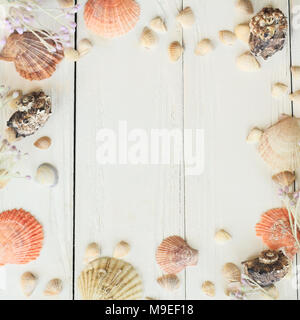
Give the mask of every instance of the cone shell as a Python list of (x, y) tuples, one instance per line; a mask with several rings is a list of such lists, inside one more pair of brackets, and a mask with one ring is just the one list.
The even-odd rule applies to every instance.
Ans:
[(168, 290), (169, 291), (173, 291), (179, 288), (180, 284), (180, 280), (179, 279), (176, 275), (172, 274), (168, 274), (162, 276), (157, 279), (157, 283), (164, 289)]
[(186, 266), (195, 266), (198, 262), (198, 251), (192, 248), (187, 244), (185, 240), (178, 236), (172, 236), (165, 239), (160, 245), (157, 250), (156, 255), (156, 260), (161, 269), (165, 272), (169, 274), (176, 274), (183, 270)]
[(132, 265), (122, 260), (108, 257), (104, 257), (93, 261), (82, 271), (78, 279), (78, 286), (83, 300), (134, 300), (141, 299), (142, 295), (142, 283), (139, 275)]
[(276, 172), (287, 171), (294, 171), (300, 167), (300, 148), (299, 144), (300, 138), (300, 119), (284, 115), (275, 125), (274, 125), (265, 130), (259, 142), (258, 149), (259, 152), (264, 161)]
[(292, 233), (290, 224), (288, 211), (284, 208), (278, 208), (276, 209), (272, 209), (263, 214), (260, 221), (256, 226), (256, 235), (262, 238), (263, 241), (271, 250), (284, 249), (286, 254), (290, 257), (292, 257), (297, 253), (298, 249), (295, 238), (294, 238)]
[(34, 217), (30, 213), (21, 209), (17, 210), (16, 209), (0, 213), (0, 265), (11, 264), (25, 264), (36, 259), (39, 255), (42, 248), (43, 238), (43, 231), (42, 227)]
[(55, 43), (51, 40), (46, 38), (42, 33), (36, 32), (40, 37), (56, 50), (55, 52), (49, 52), (49, 51), (36, 35), (29, 31), (22, 34), (14, 33), (9, 36), (5, 45), (0, 54), (0, 60), (10, 61), (15, 63), (16, 71), (24, 78), (30, 80), (41, 80), (46, 79), (52, 76), (56, 69), (56, 65), (61, 62), (64, 56), (63, 51), (55, 48)]
[(139, 19), (140, 13), (140, 8), (138, 4), (133, 0), (88, 0), (85, 6), (84, 15), (84, 19), (87, 26), (90, 30), (104, 38), (115, 38), (127, 33), (134, 28)]

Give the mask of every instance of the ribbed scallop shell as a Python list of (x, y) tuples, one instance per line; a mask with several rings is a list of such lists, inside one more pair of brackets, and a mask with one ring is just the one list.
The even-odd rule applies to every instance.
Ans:
[(294, 238), (292, 233), (289, 219), (289, 215), (287, 209), (283, 208), (278, 208), (276, 209), (272, 209), (264, 213), (261, 218), (260, 222), (256, 224), (256, 235), (262, 238), (263, 242), (272, 250), (284, 249), (286, 254), (290, 257), (292, 257), (297, 253), (298, 249), (295, 238)]
[(30, 213), (21, 209), (17, 210), (16, 209), (0, 213), (0, 265), (11, 264), (26, 264), (38, 257), (42, 248), (43, 238), (43, 231), (42, 227), (34, 217)]
[(280, 120), (274, 125), (268, 128), (263, 134), (259, 142), (258, 150), (261, 156), (266, 163), (274, 170), (279, 172), (287, 170), (288, 171), (294, 171), (300, 167), (300, 148), (299, 144), (300, 140), (300, 119), (288, 116), (283, 116), (285, 117)]
[[(63, 59), (64, 55), (63, 50), (56, 50), (56, 52), (50, 52), (37, 36), (29, 31), (22, 34), (14, 33), (9, 36), (6, 44), (0, 54), (0, 60), (10, 61), (15, 63), (16, 71), (24, 78), (30, 80), (41, 80), (46, 79), (52, 76), (56, 69), (56, 65)], [(42, 39), (55, 48), (53, 40), (46, 39), (44, 35), (39, 32), (36, 32)]]
[(132, 265), (122, 260), (108, 257), (104, 257), (92, 261), (81, 273), (78, 279), (78, 286), (83, 300), (134, 300), (141, 299), (142, 295), (142, 284), (141, 279), (137, 272)]
[(183, 270), (186, 266), (193, 266), (197, 264), (198, 260), (198, 251), (192, 248), (187, 244), (185, 240), (178, 236), (170, 236), (163, 241), (158, 248), (156, 254), (156, 260), (161, 269), (165, 272), (169, 274), (176, 274)]
[(84, 17), (85, 22), (87, 26), (90, 30), (104, 38), (115, 38), (127, 33), (134, 28), (139, 19), (140, 13), (140, 8), (138, 4), (133, 0), (88, 0), (85, 6)]

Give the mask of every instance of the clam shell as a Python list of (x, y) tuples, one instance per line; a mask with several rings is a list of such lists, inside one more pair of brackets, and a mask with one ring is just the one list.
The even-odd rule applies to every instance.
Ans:
[(257, 128), (252, 128), (254, 129), (251, 129), (250, 133), (249, 133), (246, 141), (250, 144), (254, 144), (259, 142), (263, 134), (263, 131)]
[(150, 49), (156, 46), (157, 42), (157, 38), (155, 34), (152, 30), (147, 27), (146, 26), (143, 30), (143, 31), (140, 38), (140, 45), (145, 48), (148, 49)]
[(276, 172), (289, 171), (294, 171), (300, 167), (300, 148), (299, 144), (300, 138), (300, 119), (288, 116), (285, 116), (275, 124), (265, 130), (259, 142), (258, 149), (259, 152), (264, 161)]
[(237, 0), (236, 4), (236, 8), (242, 12), (242, 13), (247, 14), (253, 14), (254, 11), (252, 3), (250, 0)]
[(113, 38), (118, 37), (127, 33), (134, 28), (139, 19), (140, 13), (140, 8), (138, 4), (133, 0), (88, 0), (85, 6), (84, 14), (84, 18), (87, 28), (104, 38)]
[(286, 93), (287, 95), (288, 90), (288, 86), (282, 83), (275, 83), (272, 85), (272, 89), (271, 91), (272, 95), (274, 98), (278, 98), (285, 95)]
[(44, 150), (48, 149), (51, 145), (51, 142), (52, 144), (51, 138), (50, 138), (46, 136), (39, 138), (34, 144), (35, 147), (39, 149)]
[(179, 288), (180, 284), (180, 280), (179, 279), (176, 275), (172, 274), (168, 274), (162, 276), (157, 279), (157, 283), (164, 289), (168, 290), (169, 291), (173, 291)]
[(116, 258), (122, 258), (126, 256), (130, 251), (130, 245), (126, 242), (124, 241), (120, 241), (116, 246), (114, 250), (113, 257)]
[(249, 23), (242, 23), (244, 24), (239, 24), (235, 27), (234, 31), (237, 38), (241, 41), (247, 44), (248, 45), (250, 34), (250, 30)]
[(104, 257), (95, 260), (90, 263), (85, 270), (82, 271), (78, 279), (78, 287), (83, 300), (136, 300), (142, 298), (142, 283), (139, 275), (132, 265), (122, 260), (108, 257)]
[(279, 173), (272, 176), (272, 180), (276, 183), (282, 186), (283, 187), (287, 187), (294, 183), (296, 176), (295, 178), (295, 173), (288, 171), (282, 171), (284, 172), (279, 172)]
[(171, 236), (165, 239), (164, 239), (157, 249), (156, 254), (156, 260), (161, 269), (165, 272), (169, 274), (176, 274), (183, 270), (186, 266), (195, 266), (198, 262), (198, 251), (192, 248), (187, 244), (185, 240), (178, 236)]
[(261, 67), (260, 64), (256, 58), (255, 58), (249, 51), (244, 53), (237, 58), (236, 63), (237, 67), (242, 71), (247, 72), (255, 72), (259, 71)]
[(48, 163), (44, 163), (39, 166), (37, 170), (35, 180), (39, 183), (46, 186), (51, 187), (55, 186), (58, 182), (58, 172), (56, 168), (52, 165)]
[(292, 74), (295, 80), (296, 79), (300, 79), (300, 66), (292, 66), (291, 69)]
[(172, 62), (175, 62), (179, 60), (183, 52), (183, 48), (179, 42), (177, 41), (175, 41), (171, 43), (168, 48), (169, 57)]
[(219, 31), (219, 38), (222, 43), (229, 46), (233, 45), (236, 41), (236, 35), (232, 32), (228, 30), (223, 30)]
[(239, 282), (241, 279), (241, 272), (239, 268), (235, 264), (231, 263), (227, 263), (223, 266), (222, 270), (222, 274), (225, 280), (229, 281), (230, 282)]
[(30, 272), (25, 272), (21, 277), (20, 283), (22, 291), (23, 292), (25, 296), (29, 297), (33, 292), (36, 287), (37, 283), (37, 277), (33, 274)]
[(165, 33), (167, 32), (167, 28), (165, 23), (163, 19), (159, 16), (152, 19), (149, 24), (151, 29), (158, 33)]
[(223, 229), (221, 229), (217, 231), (215, 235), (215, 239), (216, 243), (222, 245), (229, 241), (232, 237), (231, 236), (228, 232)]
[[(0, 60), (2, 60), (14, 62), (17, 72), (24, 78), (30, 80), (41, 80), (46, 79), (52, 76), (56, 69), (56, 65), (62, 61), (64, 54), (62, 50), (55, 49), (55, 52), (50, 52), (36, 35), (28, 31), (22, 34), (18, 34), (17, 32), (12, 33), (8, 38), (6, 43), (0, 54)], [(55, 48), (55, 43), (40, 32), (36, 32), (42, 39)]]
[(63, 284), (62, 280), (55, 278), (57, 279), (53, 279), (48, 282), (44, 291), (44, 295), (47, 296), (55, 296), (60, 294), (63, 289)]
[(17, 210), (13, 210), (5, 211), (0, 214), (0, 265), (11, 264), (25, 264), (36, 259), (40, 254), (43, 242), (43, 228), (31, 214), (21, 209)]
[(202, 292), (208, 296), (213, 297), (215, 296), (215, 286), (213, 282), (209, 281), (205, 281), (204, 283), (203, 281), (202, 288)]
[(196, 55), (198, 55), (202, 56), (206, 55), (212, 51), (213, 51), (214, 47), (212, 41), (209, 39), (202, 39), (197, 45), (194, 52), (195, 52)]
[(195, 21), (195, 17), (193, 12), (191, 8), (189, 7), (187, 7), (180, 11), (176, 18), (177, 22), (179, 22), (183, 28), (187, 28), (191, 27), (194, 23)]
[(98, 244), (94, 242), (88, 245), (85, 252), (84, 263), (88, 264), (89, 263), (94, 260), (100, 257), (100, 248)]

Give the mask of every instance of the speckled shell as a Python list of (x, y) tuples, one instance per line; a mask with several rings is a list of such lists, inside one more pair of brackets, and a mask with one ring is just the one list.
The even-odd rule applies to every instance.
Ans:
[(161, 269), (165, 272), (169, 274), (176, 274), (183, 270), (186, 266), (195, 266), (198, 262), (198, 251), (192, 248), (187, 244), (185, 240), (178, 236), (171, 236), (165, 239), (164, 239), (157, 249), (156, 254), (156, 260)]
[(122, 260), (108, 257), (104, 257), (95, 260), (88, 264), (85, 270), (82, 271), (78, 279), (78, 286), (83, 300), (134, 300), (141, 299), (142, 295), (142, 284), (141, 279), (137, 272), (132, 265)]
[[(49, 52), (45, 46), (36, 35), (29, 31), (22, 34), (14, 33), (9, 36), (5, 45), (0, 54), (0, 60), (10, 61), (15, 63), (16, 71), (24, 78), (30, 80), (41, 80), (46, 79), (52, 76), (56, 69), (56, 65), (61, 62), (64, 56), (63, 50), (57, 50), (54, 52)], [(54, 41), (45, 38), (45, 35), (37, 32), (42, 39), (54, 47)]]
[(127, 33), (134, 28), (137, 23), (139, 19), (140, 13), (140, 8), (138, 4), (133, 0), (88, 0), (85, 6), (84, 15), (84, 19), (88, 29), (99, 35), (104, 38), (113, 38), (118, 37)]
[(43, 231), (42, 227), (34, 217), (30, 213), (21, 209), (17, 210), (16, 209), (0, 213), (0, 265), (11, 264), (26, 264), (38, 257), (42, 248), (43, 240)]
[(300, 138), (300, 119), (288, 116), (285, 116), (274, 125), (268, 128), (263, 134), (259, 142), (258, 149), (259, 152), (264, 161), (276, 172), (287, 171), (294, 171), (300, 167), (300, 148), (299, 144)]

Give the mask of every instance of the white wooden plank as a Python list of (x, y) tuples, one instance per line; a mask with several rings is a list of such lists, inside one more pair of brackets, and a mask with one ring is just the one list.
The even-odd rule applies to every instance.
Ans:
[[(235, 11), (234, 0), (224, 1), (187, 0), (183, 3), (192, 7), (197, 17), (197, 26), (184, 32), (185, 50), (185, 128), (205, 129), (205, 169), (202, 176), (186, 177), (186, 208), (187, 240), (195, 247), (200, 247), (200, 255), (199, 268), (187, 269), (187, 299), (208, 299), (200, 290), (203, 281), (210, 280), (216, 284), (216, 299), (225, 299), (224, 289), (225, 285), (221, 275), (221, 270), (224, 263), (229, 262), (239, 263), (264, 248), (260, 238), (256, 238), (254, 228), (262, 212), (281, 205), (276, 193), (276, 188), (272, 185), (271, 172), (259, 157), (254, 147), (246, 144), (245, 140), (248, 132), (254, 126), (267, 126), (276, 121), (280, 113), (291, 113), (291, 108), (288, 99), (272, 100), (270, 92), (271, 83), (279, 81), (289, 83), (289, 46), (266, 62), (261, 61), (262, 69), (259, 73), (249, 74), (236, 70), (235, 61), (237, 56), (247, 50), (246, 46), (238, 41), (233, 47), (225, 47), (218, 39), (218, 31), (224, 29), (233, 30), (236, 24), (247, 21), (248, 17), (243, 17)], [(214, 41), (216, 48), (210, 56), (196, 57), (193, 52), (196, 42), (203, 38), (209, 38)], [(279, 283), (280, 299), (296, 299), (296, 289), (291, 280)], [(214, 233), (222, 227), (232, 234), (233, 240), (222, 248), (214, 243)], [(273, 6), (277, 6), (288, 14), (287, 1), (272, 1)], [(256, 12), (269, 2), (268, 1), (253, 1)]]
[[(184, 273), (180, 275), (183, 285), (176, 293), (171, 294), (161, 289), (156, 282), (156, 278), (162, 274), (155, 262), (155, 250), (164, 237), (175, 234), (184, 235), (183, 190), (183, 173), (182, 166), (147, 165), (99, 165), (96, 160), (96, 152), (100, 145), (96, 140), (97, 132), (102, 128), (118, 130), (119, 121), (125, 120), (129, 130), (140, 128), (144, 130), (182, 128), (182, 75), (181, 62), (172, 64), (168, 61), (167, 46), (172, 41), (181, 39), (181, 29), (177, 27), (174, 18), (182, 1), (167, 0), (158, 2), (139, 0), (141, 8), (141, 18), (135, 30), (120, 39), (110, 40), (103, 40), (88, 31), (81, 16), (79, 20), (79, 29), (78, 40), (87, 37), (93, 41), (94, 47), (90, 54), (78, 62), (77, 109), (76, 206), (76, 279), (82, 268), (85, 248), (89, 242), (96, 241), (101, 245), (102, 255), (111, 256), (114, 247), (120, 239), (131, 243), (132, 250), (126, 260), (132, 263), (140, 273), (143, 279), (146, 295), (161, 299), (184, 298)], [(153, 52), (139, 48), (138, 40), (143, 28), (158, 14), (166, 18), (169, 30), (168, 34), (159, 36), (159, 44)], [(78, 290), (75, 298), (80, 299)]]

